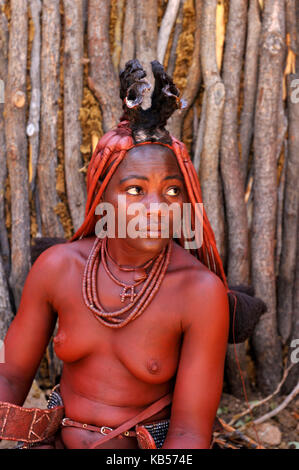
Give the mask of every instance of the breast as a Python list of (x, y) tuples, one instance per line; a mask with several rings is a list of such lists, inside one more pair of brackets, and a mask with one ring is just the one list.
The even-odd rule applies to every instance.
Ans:
[(153, 384), (161, 384), (167, 382), (173, 378), (177, 369), (179, 358), (179, 343), (172, 338), (157, 338), (151, 344), (147, 344), (147, 340), (140, 335), (133, 343), (128, 339), (125, 345), (122, 341), (115, 343), (114, 348), (115, 353), (118, 359), (128, 371), (132, 375), (139, 380)]

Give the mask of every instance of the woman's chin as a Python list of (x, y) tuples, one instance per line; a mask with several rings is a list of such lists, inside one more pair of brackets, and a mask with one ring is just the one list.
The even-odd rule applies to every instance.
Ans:
[(139, 237), (138, 237), (134, 239), (127, 239), (128, 243), (133, 246), (136, 250), (140, 250), (144, 252), (146, 251), (149, 252), (157, 253), (163, 249), (168, 243), (170, 239), (169, 237), (165, 238), (161, 236), (161, 232), (160, 234), (156, 233), (152, 234), (153, 233), (147, 233), (147, 236), (143, 238)]

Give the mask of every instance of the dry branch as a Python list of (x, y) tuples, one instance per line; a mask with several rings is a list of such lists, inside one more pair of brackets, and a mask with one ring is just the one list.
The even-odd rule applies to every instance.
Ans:
[(34, 193), (35, 189), (37, 165), (39, 150), (39, 133), (40, 111), (40, 99), (41, 101), (40, 90), (41, 85), (40, 78), (40, 61), (41, 39), (40, 25), (41, 5), (41, 0), (30, 0), (29, 2), (32, 19), (34, 27), (34, 37), (32, 43), (30, 69), (31, 93), (31, 97), (29, 111), (29, 116), (26, 131), (29, 138), (29, 146), (30, 150), (29, 161), (29, 182), (32, 193)]
[(9, 293), (9, 289), (7, 281), (1, 254), (0, 255), (0, 339), (2, 340), (5, 336), (7, 332), (9, 326), (14, 317), (10, 302)]
[(57, 145), (58, 103), (60, 94), (59, 83), (59, 58), (61, 31), (59, 5), (59, 0), (43, 0), (42, 19), (42, 40), (41, 63), (41, 120), (40, 151), (38, 163), (38, 188), (42, 221), (43, 236), (51, 236), (64, 237), (64, 231), (60, 221), (54, 210), (59, 201), (56, 188)]
[[(296, 50), (298, 51), (297, 47), (297, 43), (296, 18), (296, 0), (286, 0), (286, 31), (288, 38), (289, 45), (292, 51), (296, 54)], [(297, 3), (298, 5), (298, 0)]]
[(204, 93), (202, 105), (201, 110), (200, 119), (196, 135), (196, 139), (194, 151), (193, 162), (195, 168), (197, 173), (199, 173), (200, 163), (200, 159), (202, 151), (204, 134), (206, 124), (206, 120), (207, 98), (207, 93)]
[(177, 49), (179, 38), (183, 28), (183, 9), (184, 1), (186, 0), (180, 0), (180, 4), (176, 22), (175, 24), (172, 42), (170, 50), (168, 62), (167, 67), (167, 72), (171, 77), (174, 73), (177, 56)]
[(282, 80), (285, 51), (285, 13), (283, 0), (269, 0), (265, 5), (263, 19), (259, 73), (255, 119), (254, 154), (254, 207), (252, 227), (252, 279), (255, 292), (267, 305), (268, 310), (261, 318), (255, 330), (253, 337), (253, 345), (256, 357), (257, 373), (257, 384), (262, 393), (270, 393), (275, 389), (281, 378), (282, 366), (281, 348), (277, 334), (276, 306), (275, 265), (274, 245), (276, 222), (277, 200), (277, 169), (276, 165), (278, 108), (280, 96), (280, 85)]
[(18, 308), (22, 293), (24, 283), (30, 268), (30, 231), (29, 198), (27, 159), (26, 122), (26, 84), (27, 38), (28, 20), (26, 0), (11, 0), (11, 19), (9, 41), (9, 48), (7, 82), (5, 98), (5, 130), (6, 136), (7, 158), (11, 191), (11, 261), (12, 265), (9, 282), (13, 292), (16, 308)]
[(64, 40), (64, 151), (66, 188), (69, 208), (75, 232), (82, 224), (84, 220), (86, 197), (86, 188), (84, 175), (79, 170), (83, 164), (80, 148), (82, 141), (82, 132), (79, 119), (79, 115), (83, 94), (83, 68), (81, 60), (83, 56), (83, 31), (82, 0), (64, 0), (65, 29)]
[(157, 50), (157, 60), (162, 64), (163, 64), (166, 51), (169, 39), (172, 29), (177, 17), (178, 12), (180, 5), (180, 0), (169, 0), (167, 4), (166, 10), (163, 17), (159, 31), (158, 37)]
[(201, 37), (200, 25), (202, 13), (202, 4), (203, 0), (195, 0), (196, 24), (194, 43), (194, 47), (191, 66), (190, 66), (186, 80), (186, 85), (182, 95), (182, 98), (187, 102), (187, 106), (179, 112), (174, 113), (170, 119), (167, 127), (172, 135), (180, 139), (181, 137), (183, 122), (198, 93), (200, 87), (201, 81), (200, 45), (202, 36)]
[(122, 44), (122, 29), (124, 14), (125, 4), (125, 0), (117, 0), (116, 7), (117, 7), (115, 27), (114, 30), (114, 47), (112, 55), (112, 60), (114, 67), (114, 69), (117, 76), (119, 72), (119, 67), (121, 54)]
[(244, 197), (244, 183), (241, 168), (238, 144), (238, 111), (241, 74), (245, 40), (247, 17), (247, 0), (231, 0), (227, 28), (223, 67), (223, 79), (226, 94), (225, 99), (221, 146), (221, 171), (224, 188), (225, 202), (228, 226), (228, 235), (229, 245), (227, 276), (231, 284), (248, 283), (249, 274), (248, 229), (247, 216)]
[(7, 70), (8, 48), (8, 27), (6, 15), (2, 12), (2, 8), (5, 4), (5, 0), (0, 0), (0, 252), (2, 256), (3, 268), (7, 278), (9, 277), (10, 265), (10, 250), (5, 220), (5, 184), (7, 176), (6, 149), (4, 123), (4, 118), (3, 113), (4, 109), (5, 87), (7, 80)]
[(283, 401), (280, 405), (273, 410), (266, 414), (253, 421), (254, 424), (259, 424), (263, 422), (268, 420), (274, 416), (275, 416), (280, 412), (296, 397), (299, 392), (299, 380), (297, 384), (292, 391)]
[(110, 5), (110, 0), (103, 2), (96, 0), (90, 0), (88, 4), (88, 54), (90, 61), (89, 77), (88, 82), (90, 88), (94, 93), (100, 104), (103, 117), (102, 125), (105, 133), (117, 124), (121, 113), (121, 103), (119, 96), (118, 80), (115, 73), (111, 55), (109, 37)]
[(284, 161), (283, 166), (281, 170), (280, 178), (277, 193), (277, 208), (276, 229), (276, 233), (275, 256), (275, 275), (278, 276), (279, 274), (279, 269), (280, 261), (282, 246), (282, 235), (283, 213), (284, 196), (285, 184), (286, 166), (288, 157), (287, 145), (285, 142), (284, 155)]
[[(293, 312), (292, 333), (290, 342), (289, 346), (288, 357), (288, 362), (294, 365), (284, 385), (283, 389), (283, 393), (290, 393), (294, 387), (298, 380), (299, 374), (298, 350), (294, 349), (298, 347), (299, 329), (299, 245), (297, 242), (296, 274), (294, 285), (293, 296)], [(298, 206), (297, 229), (297, 241), (299, 234), (299, 204)], [(292, 356), (295, 355), (295, 358)]]
[(241, 418), (246, 415), (252, 412), (252, 410), (266, 403), (279, 393), (288, 376), (289, 373), (292, 369), (294, 365), (295, 364), (291, 364), (288, 368), (285, 369), (282, 379), (273, 393), (272, 393), (263, 399), (255, 403), (250, 406), (250, 409), (245, 410), (245, 411), (234, 416), (228, 424), (232, 425)]
[[(154, 80), (150, 62), (157, 59), (157, 42), (158, 38), (157, 15), (157, 0), (136, 0), (136, 21), (135, 25), (136, 37), (136, 57), (140, 62), (147, 74), (147, 78), (154, 87)], [(147, 93), (143, 102), (143, 107), (146, 108), (150, 107), (151, 103), (150, 98), (150, 93)]]
[(278, 300), (278, 323), (279, 331), (285, 344), (291, 335), (293, 311), (293, 293), (296, 265), (296, 239), (298, 246), (297, 231), (297, 219), (299, 198), (298, 193), (299, 165), (298, 157), (299, 153), (299, 108), (298, 103), (294, 103), (292, 99), (293, 88), (292, 87), (292, 81), (297, 76), (291, 75), (288, 78), (288, 110), (289, 124), (288, 157), (286, 163), (286, 175), (283, 212), (282, 239), (282, 248), (280, 262), (277, 290)]
[(244, 182), (247, 183), (248, 163), (249, 157), (253, 134), (254, 115), (258, 74), (258, 64), (259, 42), (261, 29), (260, 8), (258, 0), (251, 0), (250, 3), (248, 13), (248, 25), (244, 77), (244, 92), (243, 105), (241, 115), (240, 134), (240, 138), (242, 161), (242, 167)]
[(120, 69), (124, 69), (126, 62), (135, 58), (135, 0), (126, 0), (125, 15), (124, 25), (123, 30), (123, 36), (121, 52), (120, 65)]
[(216, 55), (216, 16), (217, 0), (203, 0), (200, 45), (202, 73), (205, 87), (206, 115), (203, 141), (200, 159), (200, 179), (205, 209), (214, 232), (219, 253), (222, 258), (225, 250), (224, 227), (224, 219), (221, 182), (218, 169), (219, 165), (219, 150), (221, 134), (225, 92), (224, 86), (219, 74), (218, 69)]

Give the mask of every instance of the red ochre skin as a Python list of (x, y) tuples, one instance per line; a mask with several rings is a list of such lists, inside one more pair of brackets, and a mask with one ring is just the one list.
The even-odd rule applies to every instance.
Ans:
[[(5, 339), (6, 364), (0, 364), (0, 400), (22, 405), (28, 392), (53, 331), (58, 315), (59, 329), (54, 339), (55, 351), (64, 364), (61, 380), (61, 391), (65, 407), (65, 415), (73, 420), (98, 426), (105, 425), (114, 428), (131, 418), (168, 392), (173, 391), (171, 414), (169, 407), (147, 421), (170, 417), (170, 427), (163, 448), (178, 449), (209, 448), (213, 424), (222, 391), (225, 354), (227, 345), (229, 322), (228, 298), (223, 282), (204, 265), (175, 242), (169, 266), (159, 291), (143, 314), (123, 328), (113, 329), (102, 325), (84, 303), (82, 292), (82, 279), (86, 261), (95, 240), (93, 236), (65, 244), (56, 245), (42, 253), (32, 267), (25, 282), (20, 306)], [(173, 153), (164, 146), (146, 145), (131, 150), (115, 172), (104, 194), (104, 200), (116, 204), (118, 194), (126, 194), (128, 202), (141, 202), (148, 207), (151, 202), (186, 202), (184, 183), (179, 179), (164, 179), (172, 175), (181, 175)], [(108, 239), (109, 254), (122, 266), (140, 266), (160, 251), (169, 240), (155, 237), (155, 239)], [(97, 290), (100, 301), (106, 310), (115, 310), (125, 305), (120, 302), (120, 287), (114, 284), (100, 264), (97, 277)], [(100, 438), (100, 434), (71, 427), (62, 428), (61, 436), (66, 448), (86, 448)], [(115, 438), (105, 444), (102, 448), (137, 448), (136, 438)], [(109, 267), (115, 276), (129, 283), (135, 273), (121, 271), (108, 259)], [(134, 174), (148, 179), (133, 178), (120, 183), (122, 179)]]

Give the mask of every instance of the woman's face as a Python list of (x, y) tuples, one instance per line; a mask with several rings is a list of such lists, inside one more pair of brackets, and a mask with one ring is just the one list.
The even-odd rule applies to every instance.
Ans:
[[(112, 204), (115, 212), (115, 228), (116, 238), (124, 238), (124, 225), (119, 232), (119, 223), (125, 225), (126, 231), (126, 244), (140, 250), (152, 252), (160, 251), (174, 235), (181, 223), (183, 203), (187, 201), (186, 191), (183, 178), (175, 157), (171, 150), (164, 146), (155, 144), (148, 144), (130, 149), (112, 177), (103, 195), (103, 202)], [(170, 205), (175, 203), (172, 207), (176, 210), (170, 210)], [(123, 219), (123, 214), (126, 214), (126, 220)]]

